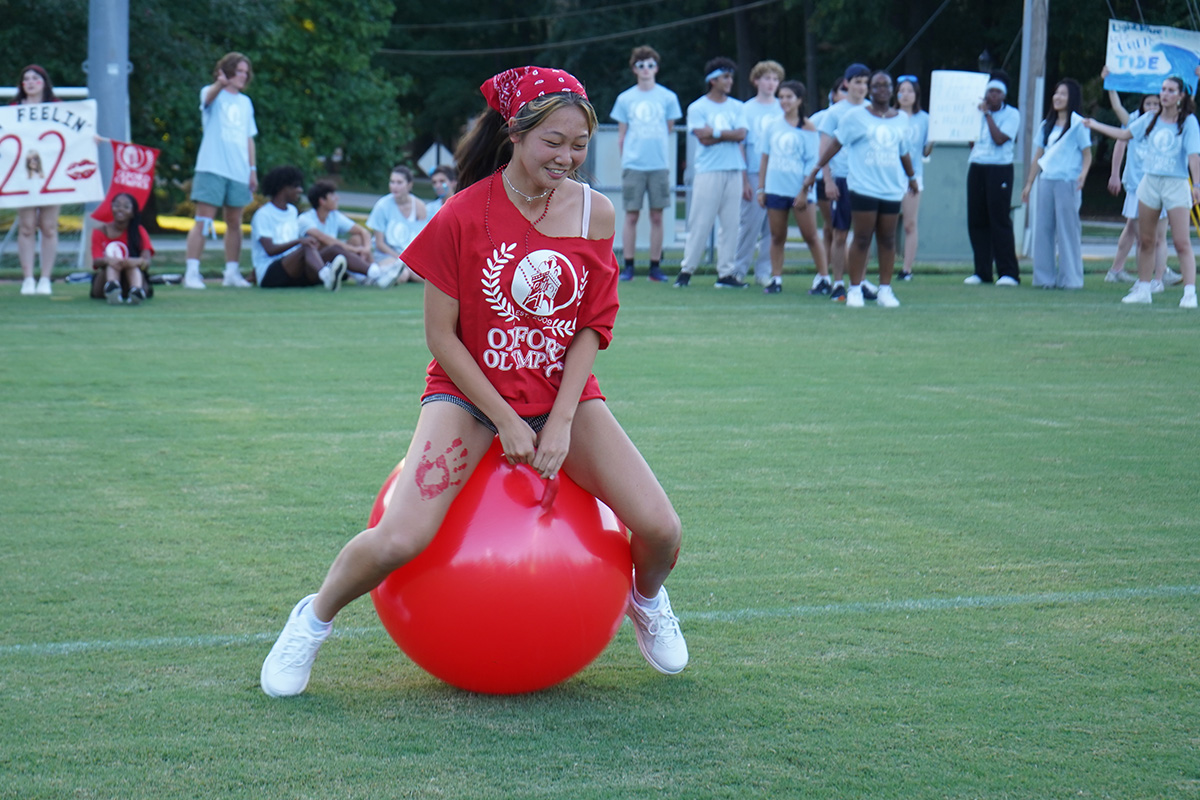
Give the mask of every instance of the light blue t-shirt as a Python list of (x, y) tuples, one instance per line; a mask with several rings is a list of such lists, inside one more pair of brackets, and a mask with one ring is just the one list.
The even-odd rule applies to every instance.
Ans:
[(651, 89), (645, 92), (635, 85), (619, 95), (609, 116), (627, 126), (620, 159), (622, 168), (643, 171), (669, 169), (669, 152), (670, 138), (667, 124), (682, 117), (682, 111), (676, 93), (657, 84)]
[[(1125, 162), (1122, 173), (1122, 185), (1127, 193), (1135, 194), (1144, 174), (1142, 167), (1143, 154), (1147, 143), (1144, 138), (1127, 140), (1125, 154)], [(1131, 116), (1127, 128), (1135, 122), (1141, 115), (1140, 111), (1135, 111)]]
[(1004, 165), (1013, 163), (1015, 146), (1021, 123), (1020, 112), (1015, 108), (1006, 104), (992, 115), (994, 122), (1003, 134), (1009, 137), (1003, 145), (996, 145), (992, 137), (986, 116), (981, 116), (980, 131), (969, 156), (968, 162), (987, 165)]
[[(419, 231), (424, 227), (425, 220), (416, 220), (416, 205), (414, 201), (410, 215), (406, 217), (402, 214), (393, 196), (389, 194), (380, 198), (375, 204), (367, 220), (367, 226), (373, 231), (382, 231), (387, 244), (398, 253), (402, 253)], [(384, 256), (381, 252), (376, 256)]]
[[(1082, 169), (1083, 151), (1091, 147), (1091, 132), (1083, 123), (1083, 119), (1079, 114), (1071, 112), (1067, 130), (1057, 125), (1052, 130), (1045, 144), (1040, 144), (1043, 154), (1038, 161), (1042, 177), (1049, 180), (1077, 181)], [(1042, 130), (1040, 126), (1036, 138), (1042, 140)]]
[(1184, 178), (1188, 177), (1188, 155), (1200, 154), (1200, 125), (1194, 115), (1189, 115), (1184, 122), (1182, 135), (1177, 122), (1169, 123), (1159, 120), (1147, 136), (1147, 130), (1158, 115), (1145, 114), (1130, 124), (1129, 130), (1133, 133), (1132, 142), (1145, 142), (1141, 155), (1144, 175), (1153, 175)]
[(763, 142), (767, 131), (775, 121), (783, 118), (783, 112), (778, 99), (772, 98), (772, 103), (760, 103), (755, 97), (742, 103), (747, 124), (747, 135), (744, 141), (744, 145), (746, 156), (747, 170), (752, 173), (757, 173), (760, 166)]
[(337, 209), (332, 210), (326, 217), (325, 221), (321, 222), (315, 209), (309, 209), (299, 215), (298, 223), (300, 232), (304, 233), (314, 228), (331, 237), (337, 239), (350, 232), (356, 223)]
[(195, 171), (218, 175), (241, 183), (248, 183), (250, 174), (249, 151), (249, 139), (257, 135), (253, 104), (245, 94), (221, 90), (208, 108), (203, 105), (208, 86), (200, 90), (200, 97), (203, 135), (197, 157)]
[(261, 243), (261, 237), (267, 237), (277, 244), (298, 239), (301, 235), (298, 212), (295, 206), (289, 205), (283, 210), (269, 202), (259, 208), (252, 217), (251, 230), (251, 242), (252, 263), (260, 286), (268, 268), (272, 263), (298, 248), (299, 244), (277, 255), (269, 255)]
[[(742, 102), (728, 96), (723, 103), (715, 103), (705, 95), (693, 102), (687, 109), (687, 128), (689, 132), (708, 127), (715, 133), (747, 128)], [(696, 148), (694, 170), (698, 173), (732, 170), (745, 170), (745, 162), (738, 142), (726, 141), (707, 146), (702, 144)]]
[[(827, 109), (820, 118), (819, 127), (820, 133), (833, 139), (843, 117), (852, 110), (863, 108), (863, 104), (854, 104), (847, 100), (842, 100)], [(849, 155), (843, 149), (830, 160), (829, 165), (835, 178), (847, 178), (849, 171)]]
[(907, 190), (907, 176), (895, 167), (903, 154), (908, 152), (907, 115), (899, 113), (889, 118), (880, 118), (869, 112), (864, 105), (844, 114), (835, 134), (844, 149), (848, 149), (850, 166), (847, 181), (849, 189), (857, 194), (890, 201), (900, 201)]
[[(908, 116), (907, 143), (914, 174), (920, 184), (923, 177), (924, 164), (923, 159), (925, 148), (928, 142), (929, 114), (923, 110)], [(902, 163), (900, 167), (903, 180), (907, 186), (908, 178), (903, 171)]]
[[(800, 192), (806, 175), (815, 167), (819, 155), (820, 137), (817, 131), (793, 126), (781, 118), (774, 121), (764, 134), (762, 142), (762, 152), (768, 156), (767, 170), (764, 187), (765, 193), (795, 198)], [(811, 203), (816, 201), (815, 185), (809, 189), (808, 198)]]

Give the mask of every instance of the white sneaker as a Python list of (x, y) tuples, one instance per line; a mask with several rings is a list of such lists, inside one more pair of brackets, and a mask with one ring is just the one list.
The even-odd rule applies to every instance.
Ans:
[(864, 278), (860, 285), (865, 292), (873, 294), (877, 294), (878, 290), (878, 287), (868, 280)]
[(688, 651), (677, 617), (673, 614), (666, 588), (660, 588), (655, 609), (646, 609), (637, 603), (631, 590), (626, 612), (633, 623), (639, 648), (648, 663), (661, 673), (671, 675), (680, 673), (688, 664)]
[(1109, 270), (1105, 276), (1104, 281), (1111, 283), (1132, 283), (1136, 282), (1137, 278), (1125, 270), (1122, 269), (1117, 271)]
[(881, 285), (878, 290), (876, 302), (877, 306), (889, 308), (900, 307), (900, 302), (894, 293), (890, 285)]
[(23, 279), (20, 294), (31, 296), (36, 294), (37, 282), (32, 276)]
[(263, 691), (271, 697), (287, 697), (301, 694), (307, 686), (314, 661), (321, 645), (328, 635), (328, 631), (323, 635), (314, 635), (308, 629), (308, 624), (299, 616), (305, 607), (317, 596), (313, 594), (302, 599), (293, 609), (280, 635), (263, 663), (260, 675), (260, 684)]
[(233, 269), (225, 272), (223, 278), (222, 286), (226, 287), (243, 288), (251, 288), (252, 284), (244, 278), (239, 270)]
[(1134, 284), (1128, 294), (1122, 298), (1121, 302), (1129, 304), (1152, 304), (1152, 297), (1149, 283), (1143, 283), (1139, 282)]
[(201, 275), (198, 271), (194, 273), (191, 272), (185, 273), (182, 283), (182, 287), (189, 289), (205, 289), (206, 287)]
[(1197, 309), (1197, 295), (1193, 293), (1191, 294), (1185, 294), (1181, 299), (1179, 306), (1180, 308), (1191, 309)]
[(332, 292), (338, 291), (346, 275), (347, 270), (346, 263), (346, 259), (344, 255), (338, 254), (330, 263), (324, 279), (324, 283), (327, 289)]
[(962, 281), (966, 285), (979, 285), (983, 283), (982, 279), (977, 274), (972, 274)]
[(52, 288), (51, 279), (46, 276), (42, 276), (37, 282), (35, 292), (38, 295), (52, 295)]
[(1162, 282), (1167, 286), (1174, 286), (1182, 282), (1183, 278), (1180, 274), (1167, 267), (1164, 272)]
[(849, 287), (847, 291), (845, 303), (846, 307), (862, 308), (865, 305), (863, 296), (862, 285)]
[(405, 267), (402, 262), (396, 261), (390, 265), (380, 267), (380, 274), (376, 281), (376, 285), (380, 288), (387, 288), (393, 285)]
[(1162, 293), (1165, 289), (1163, 281), (1152, 279), (1149, 283), (1151, 294), (1155, 294)]
[(995, 281), (995, 286), (1010, 287), (1019, 286), (1019, 282), (1010, 276), (1003, 276)]

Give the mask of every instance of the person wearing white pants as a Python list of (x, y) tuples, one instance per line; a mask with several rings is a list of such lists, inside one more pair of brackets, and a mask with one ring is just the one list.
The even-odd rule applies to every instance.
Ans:
[[(747, 168), (746, 183), (752, 189), (758, 188), (760, 181), (759, 169), (761, 158), (761, 145), (770, 127), (784, 115), (776, 94), (785, 74), (782, 65), (775, 61), (766, 60), (758, 63), (751, 70), (750, 79), (756, 90), (756, 95), (743, 104), (747, 125), (747, 134), (743, 144)], [(739, 281), (744, 281), (750, 271), (751, 261), (757, 246), (758, 254), (754, 267), (755, 281), (764, 287), (771, 282), (772, 271), (769, 246), (770, 236), (766, 210), (753, 195), (748, 197), (743, 193), (739, 221), (739, 236), (735, 260), (735, 275)]]
[(708, 91), (689, 106), (687, 112), (687, 129), (699, 142), (695, 157), (692, 198), (688, 216), (688, 233), (680, 270), (673, 285), (677, 288), (688, 287), (691, 276), (699, 264), (715, 221), (719, 219), (721, 227), (718, 244), (718, 271), (717, 288), (745, 288), (746, 284), (736, 279), (734, 259), (737, 242), (741, 197), (750, 193), (745, 183), (745, 162), (740, 146), (746, 135), (746, 124), (742, 103), (729, 97), (736, 65), (729, 58), (719, 57), (711, 60), (705, 66)]

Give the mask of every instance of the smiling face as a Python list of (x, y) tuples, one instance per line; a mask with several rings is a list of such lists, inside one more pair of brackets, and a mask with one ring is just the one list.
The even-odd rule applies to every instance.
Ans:
[(250, 75), (250, 69), (249, 64), (245, 61), (239, 61), (233, 75), (227, 75), (230, 85), (240, 91), (244, 89), (249, 81)]
[(869, 87), (869, 77), (866, 75), (860, 75), (847, 81), (847, 97), (854, 103), (861, 103), (867, 95)]
[(512, 165), (517, 168), (511, 179), (525, 193), (532, 194), (559, 186), (566, 178), (582, 165), (587, 156), (590, 134), (587, 116), (579, 106), (567, 105), (552, 112), (538, 126), (519, 136), (510, 137), (513, 143)]
[(799, 106), (799, 100), (797, 96), (791, 88), (783, 88), (778, 91), (778, 97), (782, 110), (789, 116), (795, 113)]
[(41, 102), (45, 85), (45, 81), (39, 73), (35, 70), (30, 69), (25, 72), (22, 77), (22, 88), (26, 97), (28, 102)]
[(1052, 97), (1052, 108), (1057, 112), (1065, 112), (1069, 106), (1070, 98), (1068, 87), (1064, 84), (1059, 84), (1056, 89)]
[(112, 200), (111, 209), (114, 223), (119, 227), (124, 227), (128, 224), (134, 213), (134, 207), (130, 198), (124, 195), (119, 195)]
[(734, 76), (732, 72), (724, 72), (709, 83), (712, 90), (722, 95), (726, 96), (730, 94), (733, 86)]

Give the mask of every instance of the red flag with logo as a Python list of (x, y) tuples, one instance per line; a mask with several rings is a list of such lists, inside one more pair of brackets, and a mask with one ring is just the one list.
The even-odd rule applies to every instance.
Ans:
[(112, 220), (111, 204), (116, 195), (127, 192), (137, 200), (139, 209), (144, 209), (153, 186), (154, 171), (159, 150), (130, 143), (120, 142), (113, 140), (111, 144), (113, 148), (113, 177), (107, 195), (104, 200), (92, 214), (93, 218), (104, 223)]

